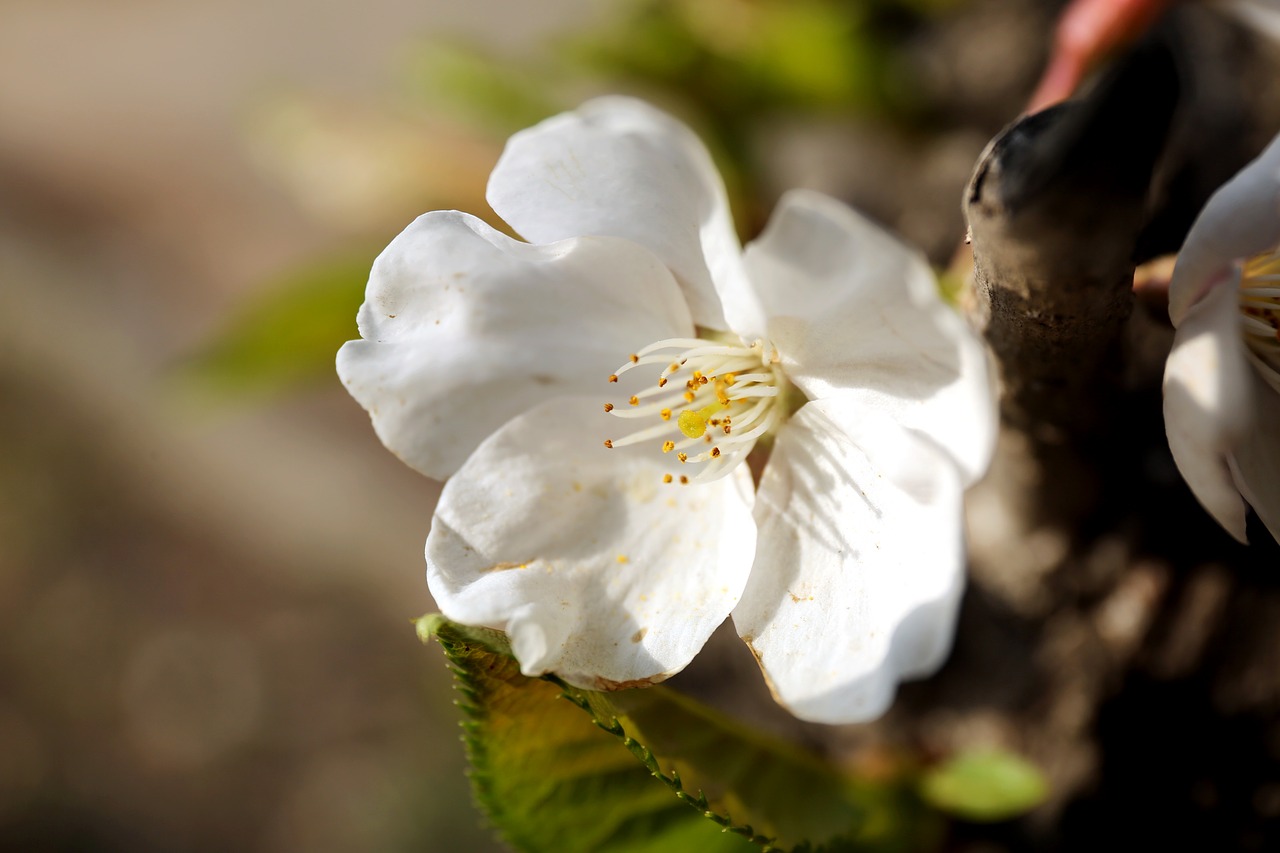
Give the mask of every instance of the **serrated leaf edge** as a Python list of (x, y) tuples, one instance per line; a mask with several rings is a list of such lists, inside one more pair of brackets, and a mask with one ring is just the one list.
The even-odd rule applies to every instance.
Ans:
[(775, 839), (757, 834), (750, 824), (734, 824), (730, 815), (717, 812), (711, 806), (701, 788), (696, 795), (686, 791), (677, 771), (673, 769), (670, 775), (663, 772), (652, 750), (629, 735), (618, 718), (614, 717), (607, 721), (600, 719), (582, 691), (563, 682), (554, 676), (543, 676), (542, 680), (552, 683), (561, 689), (561, 696), (587, 713), (598, 727), (619, 739), (624, 747), (656, 778), (672, 790), (678, 799), (700, 812), (702, 816), (721, 826), (722, 831), (731, 832), (758, 846), (766, 853), (786, 850), (773, 844)]
[[(467, 772), (476, 801), (494, 829), (503, 840), (514, 845), (515, 841), (493, 817), (503, 813), (502, 803), (493, 795), (492, 782), (482, 767), (488, 766), (488, 748), (477, 734), (487, 718), (479, 702), (479, 686), (461, 662), (472, 648), (502, 654), (501, 650), (481, 641), (443, 636), (441, 630), (454, 627), (451, 623), (437, 614), (423, 617), (415, 622), (419, 639), (425, 642), (432, 637), (439, 643), (449, 662), (449, 669), (454, 677), (455, 689), (464, 697), (455, 703), (467, 717), (460, 722), (469, 768)], [(735, 824), (729, 814), (716, 812), (700, 788), (696, 795), (686, 791), (677, 771), (673, 769), (670, 776), (663, 771), (652, 751), (627, 733), (617, 716), (606, 721), (599, 717), (582, 690), (569, 685), (553, 675), (544, 675), (532, 680), (542, 680), (560, 688), (560, 696), (588, 714), (596, 726), (612, 735), (658, 780), (667, 786), (678, 799), (721, 827), (722, 831), (734, 833), (760, 848), (763, 853), (786, 853), (786, 848), (775, 846), (774, 839), (759, 834), (748, 824)]]

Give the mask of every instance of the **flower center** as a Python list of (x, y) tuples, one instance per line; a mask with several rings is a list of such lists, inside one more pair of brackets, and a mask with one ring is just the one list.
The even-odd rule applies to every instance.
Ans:
[[(669, 339), (656, 342), (635, 353), (608, 380), (615, 383), (626, 372), (646, 365), (664, 365), (655, 384), (630, 397), (626, 406), (605, 403), (604, 410), (616, 417), (657, 421), (618, 439), (607, 440), (606, 447), (617, 448), (649, 440), (660, 445), (662, 453), (675, 453), (681, 463), (700, 466), (694, 477), (680, 476), (680, 482), (714, 480), (728, 473), (749, 454), (758, 439), (770, 431), (785, 414), (778, 403), (786, 384), (779, 367), (777, 348), (760, 339), (749, 345), (735, 345), (701, 339)], [(669, 473), (663, 480), (670, 483), (673, 478)]]
[(1239, 306), (1242, 318), (1242, 329), (1250, 358), (1265, 380), (1280, 393), (1280, 247), (1272, 251), (1255, 256), (1246, 262), (1242, 272), (1239, 290)]

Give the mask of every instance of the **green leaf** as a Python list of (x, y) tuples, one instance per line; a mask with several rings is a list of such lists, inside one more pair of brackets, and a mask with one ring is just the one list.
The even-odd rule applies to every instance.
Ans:
[(939, 810), (969, 821), (988, 822), (1007, 820), (1018, 816), (1040, 804), (1048, 796), (1048, 785), (1040, 771), (1024, 759), (1011, 753), (993, 750), (962, 753), (926, 773), (921, 783), (921, 795)]
[(182, 366), (185, 376), (219, 393), (269, 393), (288, 387), (334, 381), (334, 360), (339, 346), (357, 336), (355, 320), (376, 249), (370, 248), (347, 252), (312, 262), (265, 286), (263, 295), (245, 306), (207, 347)]
[(792, 848), (873, 851), (926, 849), (936, 837), (939, 824), (902, 780), (872, 783), (853, 779), (807, 752), (744, 727), (670, 690), (657, 687), (606, 694), (568, 686), (553, 677), (529, 678), (521, 675), (502, 634), (485, 629), (465, 628), (433, 615), (417, 622), (419, 637), (439, 640), (453, 666), (467, 719), (464, 724), (476, 799), (505, 840), (517, 849), (532, 851), (619, 850), (641, 852), (691, 849), (711, 853)]

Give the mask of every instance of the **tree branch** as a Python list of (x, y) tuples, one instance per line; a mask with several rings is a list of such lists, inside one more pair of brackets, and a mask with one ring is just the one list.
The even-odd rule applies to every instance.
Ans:
[(1153, 45), (1135, 52), (1083, 101), (1063, 105), (1020, 119), (995, 138), (982, 154), (966, 192), (965, 205), (974, 254), (974, 316), (997, 357), (1004, 389), (1002, 409), (1007, 422), (1030, 432), (1039, 441), (1051, 441), (1095, 424), (1105, 397), (1097, 391), (1112, 385), (1117, 371), (1116, 346), (1132, 308), (1133, 249), (1142, 226), (1148, 187), (1177, 103), (1177, 75), (1169, 51)]

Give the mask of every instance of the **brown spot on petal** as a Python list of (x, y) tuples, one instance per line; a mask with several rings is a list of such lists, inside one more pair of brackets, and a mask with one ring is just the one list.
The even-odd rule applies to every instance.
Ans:
[(775, 701), (780, 705), (787, 707), (786, 703), (783, 702), (762, 662), (762, 655), (753, 645), (755, 637), (748, 635), (740, 637), (756, 660), (768, 688)]
[(646, 687), (660, 683), (670, 677), (671, 673), (662, 673), (646, 678), (621, 681), (613, 681), (597, 676), (592, 679), (591, 688), (603, 692), (607, 692)]
[(642, 627), (633, 634), (630, 642), (637, 643), (641, 642), (648, 632), (648, 627)]

